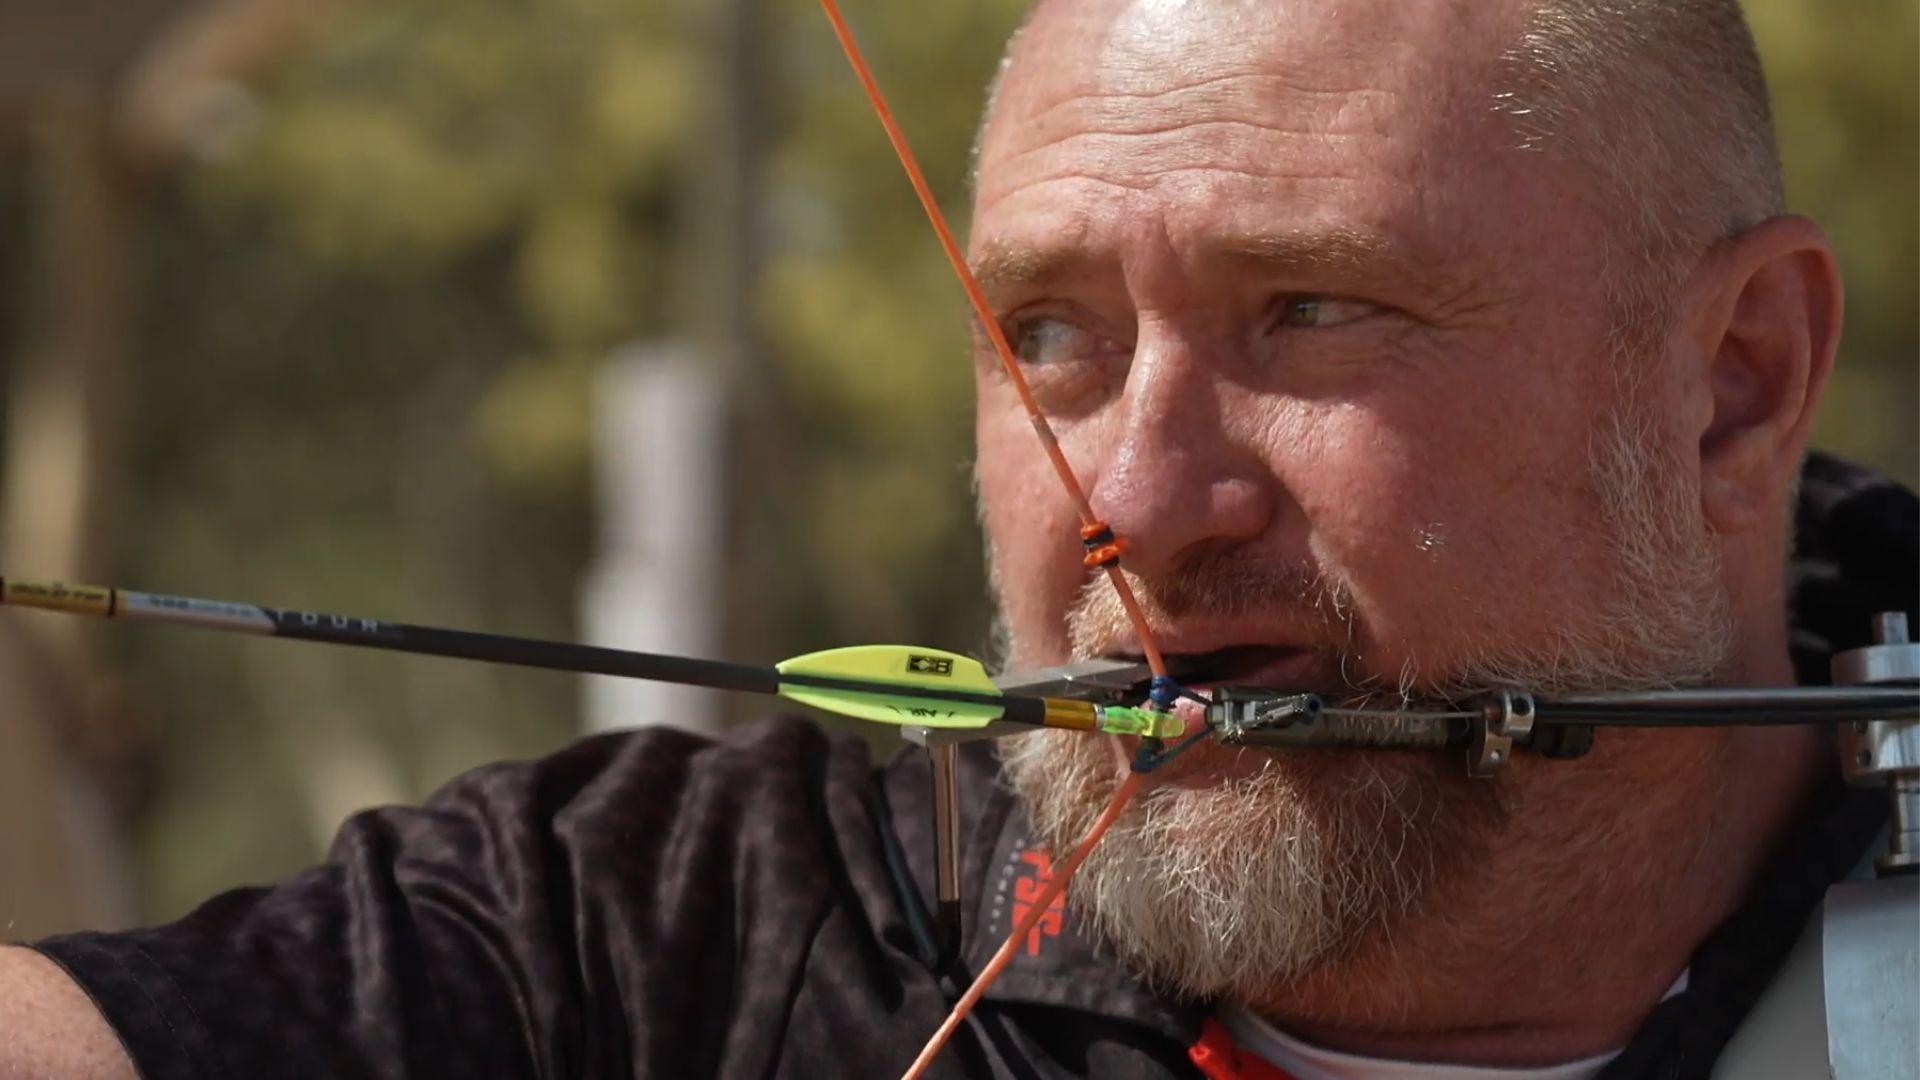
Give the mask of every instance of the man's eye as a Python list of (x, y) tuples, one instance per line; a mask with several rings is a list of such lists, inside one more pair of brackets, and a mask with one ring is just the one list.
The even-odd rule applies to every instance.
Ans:
[(1019, 358), (1028, 364), (1041, 365), (1068, 363), (1090, 359), (1101, 349), (1103, 341), (1098, 335), (1067, 321), (1049, 317), (1037, 317), (1017, 322), (1013, 327), (1014, 348)]
[(1362, 301), (1309, 294), (1287, 295), (1277, 301), (1270, 331), (1285, 328), (1330, 328), (1355, 322), (1383, 310), (1377, 305)]

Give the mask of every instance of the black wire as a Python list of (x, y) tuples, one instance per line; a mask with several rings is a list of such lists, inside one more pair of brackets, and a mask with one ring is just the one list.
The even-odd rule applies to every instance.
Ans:
[(877, 771), (870, 776), (867, 794), (868, 810), (874, 817), (881, 842), (885, 865), (905, 922), (925, 965), (932, 970), (942, 959), (943, 950), (931, 927), (931, 919), (909, 865), (904, 848), (893, 829), (891, 808), (884, 789), (884, 773)]
[(1914, 719), (1920, 712), (1920, 688), (1876, 687), (1823, 688), (1749, 695), (1747, 700), (1715, 700), (1712, 692), (1700, 692), (1690, 700), (1682, 694), (1674, 705), (1653, 701), (1535, 700), (1535, 724), (1640, 727), (1776, 726)]

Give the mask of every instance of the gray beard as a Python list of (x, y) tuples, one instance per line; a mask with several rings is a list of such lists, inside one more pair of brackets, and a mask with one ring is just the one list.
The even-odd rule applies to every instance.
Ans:
[[(1147, 792), (1089, 857), (1070, 893), (1075, 908), (1129, 965), (1165, 993), (1252, 1001), (1333, 965), (1424, 912), (1500, 839), (1523, 796), (1507, 781), (1467, 781), (1456, 759), (1435, 754), (1316, 752), (1310, 757), (1258, 754), (1244, 774), (1193, 787), (1169, 784)], [(1593, 437), (1590, 469), (1611, 541), (1615, 590), (1609, 603), (1547, 643), (1485, 647), (1447, 678), (1391, 687), (1402, 700), (1498, 685), (1519, 685), (1547, 693), (1672, 686), (1708, 681), (1732, 652), (1732, 626), (1710, 533), (1699, 513), (1698, 493), (1681, 463), (1662, 452), (1656, 425), (1628, 394), (1628, 403), (1604, 419)], [(1086, 834), (1121, 780), (1108, 746), (1074, 732), (1043, 732), (1002, 741), (1003, 770), (1039, 835), (1057, 851), (1071, 850)], [(1331, 618), (1353, 618), (1339, 582), (1276, 582)], [(1095, 620), (1119, 618), (1104, 588), (1087, 590), (1070, 618), (1075, 640), (1099, 640), (1087, 627)], [(1246, 604), (1246, 581), (1185, 584), (1189, 596), (1218, 595), (1222, 604)]]
[[(1088, 858), (1071, 890), (1076, 909), (1129, 965), (1166, 993), (1252, 1000), (1347, 953), (1372, 931), (1384, 931), (1418, 910), (1448, 864), (1465, 864), (1506, 813), (1494, 786), (1457, 783), (1458, 762), (1410, 755), (1333, 752), (1315, 758), (1312, 767), (1255, 751), (1261, 758), (1253, 772), (1196, 787), (1164, 786), (1148, 791)], [(1120, 780), (1111, 757), (1100, 741), (1062, 732), (1042, 732), (1002, 742), (1003, 768), (1039, 834), (1060, 851), (1084, 837)]]

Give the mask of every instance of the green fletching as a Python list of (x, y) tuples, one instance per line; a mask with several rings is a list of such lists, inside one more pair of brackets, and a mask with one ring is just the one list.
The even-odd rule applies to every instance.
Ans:
[(1004, 714), (1003, 706), (947, 701), (913, 696), (912, 687), (1000, 696), (1000, 692), (979, 662), (956, 653), (916, 646), (870, 645), (827, 650), (789, 659), (776, 666), (780, 674), (863, 680), (897, 684), (906, 692), (895, 694), (781, 684), (780, 695), (826, 711), (870, 721), (902, 726), (963, 729), (980, 728)]

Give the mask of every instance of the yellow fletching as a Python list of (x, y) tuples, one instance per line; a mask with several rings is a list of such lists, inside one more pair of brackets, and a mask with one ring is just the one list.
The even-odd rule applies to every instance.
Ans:
[[(981, 664), (972, 658), (938, 649), (892, 645), (863, 645), (821, 651), (786, 660), (776, 666), (782, 674), (888, 682), (906, 688), (936, 689), (997, 696), (1001, 694)], [(932, 700), (918, 697), (781, 684), (782, 696), (820, 709), (865, 720), (905, 726), (966, 729), (982, 727), (1003, 714), (1004, 708), (988, 704)]]

